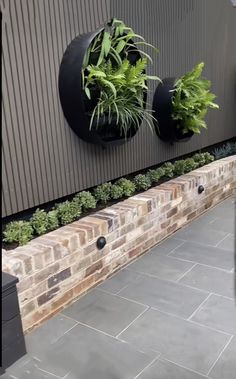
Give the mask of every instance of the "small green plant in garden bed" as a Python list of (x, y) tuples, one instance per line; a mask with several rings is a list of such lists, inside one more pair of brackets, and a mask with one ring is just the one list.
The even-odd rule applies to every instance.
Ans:
[(173, 119), (178, 122), (178, 127), (183, 134), (190, 132), (198, 134), (202, 131), (200, 130), (207, 127), (206, 122), (204, 121), (208, 108), (220, 108), (217, 104), (213, 102), (216, 96), (210, 92), (211, 82), (201, 77), (201, 74), (205, 64), (203, 62), (196, 65), (193, 70), (187, 73), (175, 82), (175, 85), (173, 91), (172, 104), (173, 108), (172, 115)]
[(57, 229), (59, 226), (68, 224), (79, 218), (83, 211), (95, 208), (98, 202), (105, 204), (112, 199), (118, 199), (124, 197), (129, 197), (135, 194), (135, 191), (139, 191), (146, 190), (160, 181), (161, 177), (169, 178), (187, 173), (196, 168), (212, 162), (215, 158), (209, 152), (193, 154), (193, 157), (175, 161), (174, 164), (167, 162), (155, 169), (149, 169), (146, 174), (138, 174), (131, 180), (124, 178), (117, 180), (114, 184), (110, 183), (105, 183), (98, 186), (94, 189), (93, 194), (88, 191), (83, 191), (74, 196), (73, 201), (66, 201), (56, 205), (54, 209), (48, 212), (37, 209), (29, 221), (15, 221), (8, 224), (3, 234), (3, 241), (8, 244), (16, 242), (21, 245), (25, 244), (36, 236), (41, 235), (51, 230)]
[(151, 187), (151, 181), (148, 175), (139, 174), (134, 177), (134, 182), (137, 190), (146, 190)]
[(111, 187), (110, 193), (111, 197), (111, 199), (117, 199), (122, 198), (123, 194), (123, 190), (122, 187), (116, 184), (113, 184)]
[(83, 191), (79, 193), (73, 198), (73, 201), (77, 203), (82, 209), (83, 211), (96, 208), (97, 201), (93, 195), (88, 191)]
[(22, 221), (15, 221), (8, 223), (4, 232), (3, 233), (3, 237), (4, 235), (3, 241), (10, 244), (11, 243), (17, 242), (20, 244), (18, 245), (23, 245), (30, 241), (33, 237), (33, 227), (32, 227), (30, 222), (20, 220)]
[(94, 195), (97, 200), (98, 201), (102, 201), (100, 202), (107, 203), (111, 198), (111, 188), (112, 184), (109, 182), (107, 183), (102, 184), (95, 188), (94, 193)]
[(81, 207), (77, 202), (72, 200), (70, 203), (68, 200), (64, 202), (56, 205), (56, 209), (58, 213), (58, 217), (61, 225), (65, 225), (74, 221), (81, 215)]
[(135, 184), (132, 181), (125, 178), (122, 178), (115, 182), (115, 184), (121, 187), (122, 189), (123, 196), (128, 197), (132, 196), (135, 192), (136, 186), (135, 188)]
[(164, 176), (170, 178), (172, 178), (174, 175), (174, 165), (170, 162), (165, 162), (162, 166), (162, 167), (164, 170)]

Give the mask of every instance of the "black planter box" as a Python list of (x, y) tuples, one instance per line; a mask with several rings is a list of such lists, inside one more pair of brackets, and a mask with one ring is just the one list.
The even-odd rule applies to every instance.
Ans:
[(21, 320), (18, 299), (16, 285), (18, 279), (10, 274), (2, 272), (2, 371), (0, 371), (0, 376), (4, 371), (4, 370), (24, 355), (26, 354), (25, 342), (24, 337)]

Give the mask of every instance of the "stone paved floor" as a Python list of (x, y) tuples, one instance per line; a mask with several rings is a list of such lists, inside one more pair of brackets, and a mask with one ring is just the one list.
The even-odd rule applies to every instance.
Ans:
[(57, 378), (72, 379), (189, 379), (211, 378), (216, 379), (236, 379), (236, 307), (234, 289), (234, 223), (235, 211), (232, 197), (231, 197), (190, 224), (115, 275), (104, 283), (71, 305), (60, 314), (26, 337), (28, 355), (9, 368), (1, 378), (34, 379), (53, 379)]

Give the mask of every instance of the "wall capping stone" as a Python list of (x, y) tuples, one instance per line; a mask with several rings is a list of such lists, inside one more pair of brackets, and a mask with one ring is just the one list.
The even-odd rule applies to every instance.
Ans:
[[(19, 281), (17, 286), (23, 326), (24, 331), (27, 332), (59, 312), (67, 305), (110, 276), (130, 262), (207, 210), (232, 194), (236, 189), (236, 155), (234, 155), (211, 163), (182, 176), (178, 177), (83, 218), (59, 229), (46, 234), (31, 241), (27, 245), (8, 251), (2, 250), (2, 270), (18, 277)], [(108, 242), (102, 250), (98, 250), (96, 244), (97, 238), (103, 234)], [(204, 185), (205, 191), (199, 194), (198, 185)]]

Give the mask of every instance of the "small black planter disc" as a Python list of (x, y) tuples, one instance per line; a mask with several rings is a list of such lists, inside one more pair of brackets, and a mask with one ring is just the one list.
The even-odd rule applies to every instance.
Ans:
[(170, 92), (174, 89), (175, 78), (165, 78), (157, 87), (154, 96), (153, 101), (153, 105), (154, 117), (158, 120), (158, 124), (155, 125), (156, 132), (160, 139), (166, 142), (185, 142), (189, 140), (193, 136), (193, 132), (183, 134), (178, 126), (178, 122), (172, 118), (172, 100), (173, 92)]
[[(93, 100), (89, 100), (82, 88), (82, 75), (81, 75), (84, 56), (93, 39), (105, 28), (102, 27), (93, 32), (78, 36), (70, 43), (65, 52), (62, 59), (59, 72), (59, 95), (64, 115), (69, 125), (78, 136), (80, 138), (87, 142), (103, 146), (104, 147), (111, 145), (119, 145), (125, 143), (136, 134), (137, 128), (131, 126), (126, 136), (120, 134), (120, 128), (113, 124), (111, 126), (108, 122), (105, 128), (93, 126), (90, 131), (90, 119), (89, 115), (96, 105), (99, 93), (93, 93)], [(142, 57), (141, 56), (138, 50), (129, 53), (128, 58), (132, 64)], [(147, 94), (144, 92), (144, 103), (146, 103)]]

